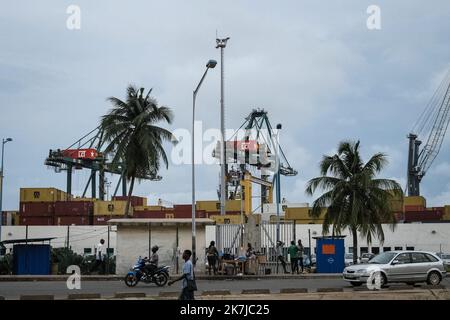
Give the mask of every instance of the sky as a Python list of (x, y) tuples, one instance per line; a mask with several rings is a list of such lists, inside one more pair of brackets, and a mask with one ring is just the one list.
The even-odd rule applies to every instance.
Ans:
[[(50, 149), (64, 149), (97, 126), (100, 118), (112, 107), (106, 99), (111, 96), (124, 98), (128, 84), (150, 89), (160, 105), (170, 106), (175, 115), (173, 124), (165, 127), (171, 130), (190, 129), (192, 118), (192, 93), (199, 81), (210, 58), (220, 62), (220, 51), (215, 48), (215, 37), (230, 37), (224, 56), (225, 120), (227, 129), (238, 129), (253, 108), (264, 108), (272, 124), (282, 123), (281, 144), (290, 163), (299, 172), (296, 177), (282, 177), (282, 196), (289, 202), (301, 203), (314, 201), (304, 193), (307, 180), (319, 175), (318, 164), (324, 154), (334, 154), (341, 140), (359, 140), (366, 161), (375, 152), (386, 152), (390, 163), (379, 177), (396, 179), (402, 186), (406, 186), (407, 136), (449, 67), (450, 2), (437, 0), (431, 2), (398, 0), (298, 1), (233, 0), (147, 1), (20, 0), (3, 3), (0, 18), (0, 138), (12, 137), (14, 141), (6, 145), (3, 210), (17, 210), (19, 206), (19, 188), (24, 187), (55, 187), (65, 190), (65, 173), (56, 173), (43, 164)], [(162, 180), (140, 182), (134, 194), (148, 197), (149, 203), (155, 204), (158, 198), (174, 203), (190, 203), (190, 164), (179, 165), (171, 163), (168, 170), (161, 170)], [(446, 136), (441, 152), (421, 183), (421, 191), (430, 207), (450, 204), (450, 139)], [(220, 128), (220, 65), (209, 72), (198, 94), (196, 119), (202, 123), (204, 129)], [(197, 200), (217, 200), (219, 165), (197, 165)], [(80, 196), (89, 175), (87, 169), (74, 173), (72, 190)], [(369, 29), (367, 8), (376, 4), (380, 9), (380, 29)], [(71, 4), (80, 8), (80, 29), (68, 29), (67, 22), (73, 15), (66, 11)], [(107, 176), (112, 183), (111, 194), (118, 178)], [(171, 154), (171, 146), (167, 144), (167, 154)]]

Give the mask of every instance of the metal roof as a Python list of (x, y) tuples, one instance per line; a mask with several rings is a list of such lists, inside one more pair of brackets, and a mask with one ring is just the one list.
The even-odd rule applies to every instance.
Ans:
[(5, 240), (0, 242), (0, 244), (13, 244), (20, 243), (37, 242), (50, 241), (54, 239), (56, 239), (56, 237), (50, 237), (48, 238), (35, 238), (21, 239)]

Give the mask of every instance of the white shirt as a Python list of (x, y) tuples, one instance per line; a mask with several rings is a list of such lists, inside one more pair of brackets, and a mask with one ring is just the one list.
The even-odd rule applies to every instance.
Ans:
[(103, 246), (100, 242), (97, 246), (96, 259), (96, 260), (100, 260), (103, 261), (105, 256), (105, 251), (104, 244)]

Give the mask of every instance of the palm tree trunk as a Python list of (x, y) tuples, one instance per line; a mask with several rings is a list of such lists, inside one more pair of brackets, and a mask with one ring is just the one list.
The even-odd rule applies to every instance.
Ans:
[(353, 264), (357, 264), (358, 241), (357, 234), (357, 229), (354, 227), (351, 228), (353, 240)]
[(125, 218), (129, 218), (129, 211), (131, 199), (132, 194), (134, 186), (135, 178), (134, 174), (131, 179), (130, 189), (129, 190), (128, 197), (125, 210)]

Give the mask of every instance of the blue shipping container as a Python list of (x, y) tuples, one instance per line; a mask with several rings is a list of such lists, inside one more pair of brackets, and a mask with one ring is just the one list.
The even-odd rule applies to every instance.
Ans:
[(39, 245), (29, 244), (27, 245), (23, 244), (13, 245), (13, 261), (14, 269), (13, 267), (14, 274), (19, 275), (49, 275), (51, 270), (51, 249), (50, 245)]
[(317, 273), (342, 273), (345, 267), (345, 252), (344, 241), (343, 237), (315, 237), (316, 241), (316, 255)]

